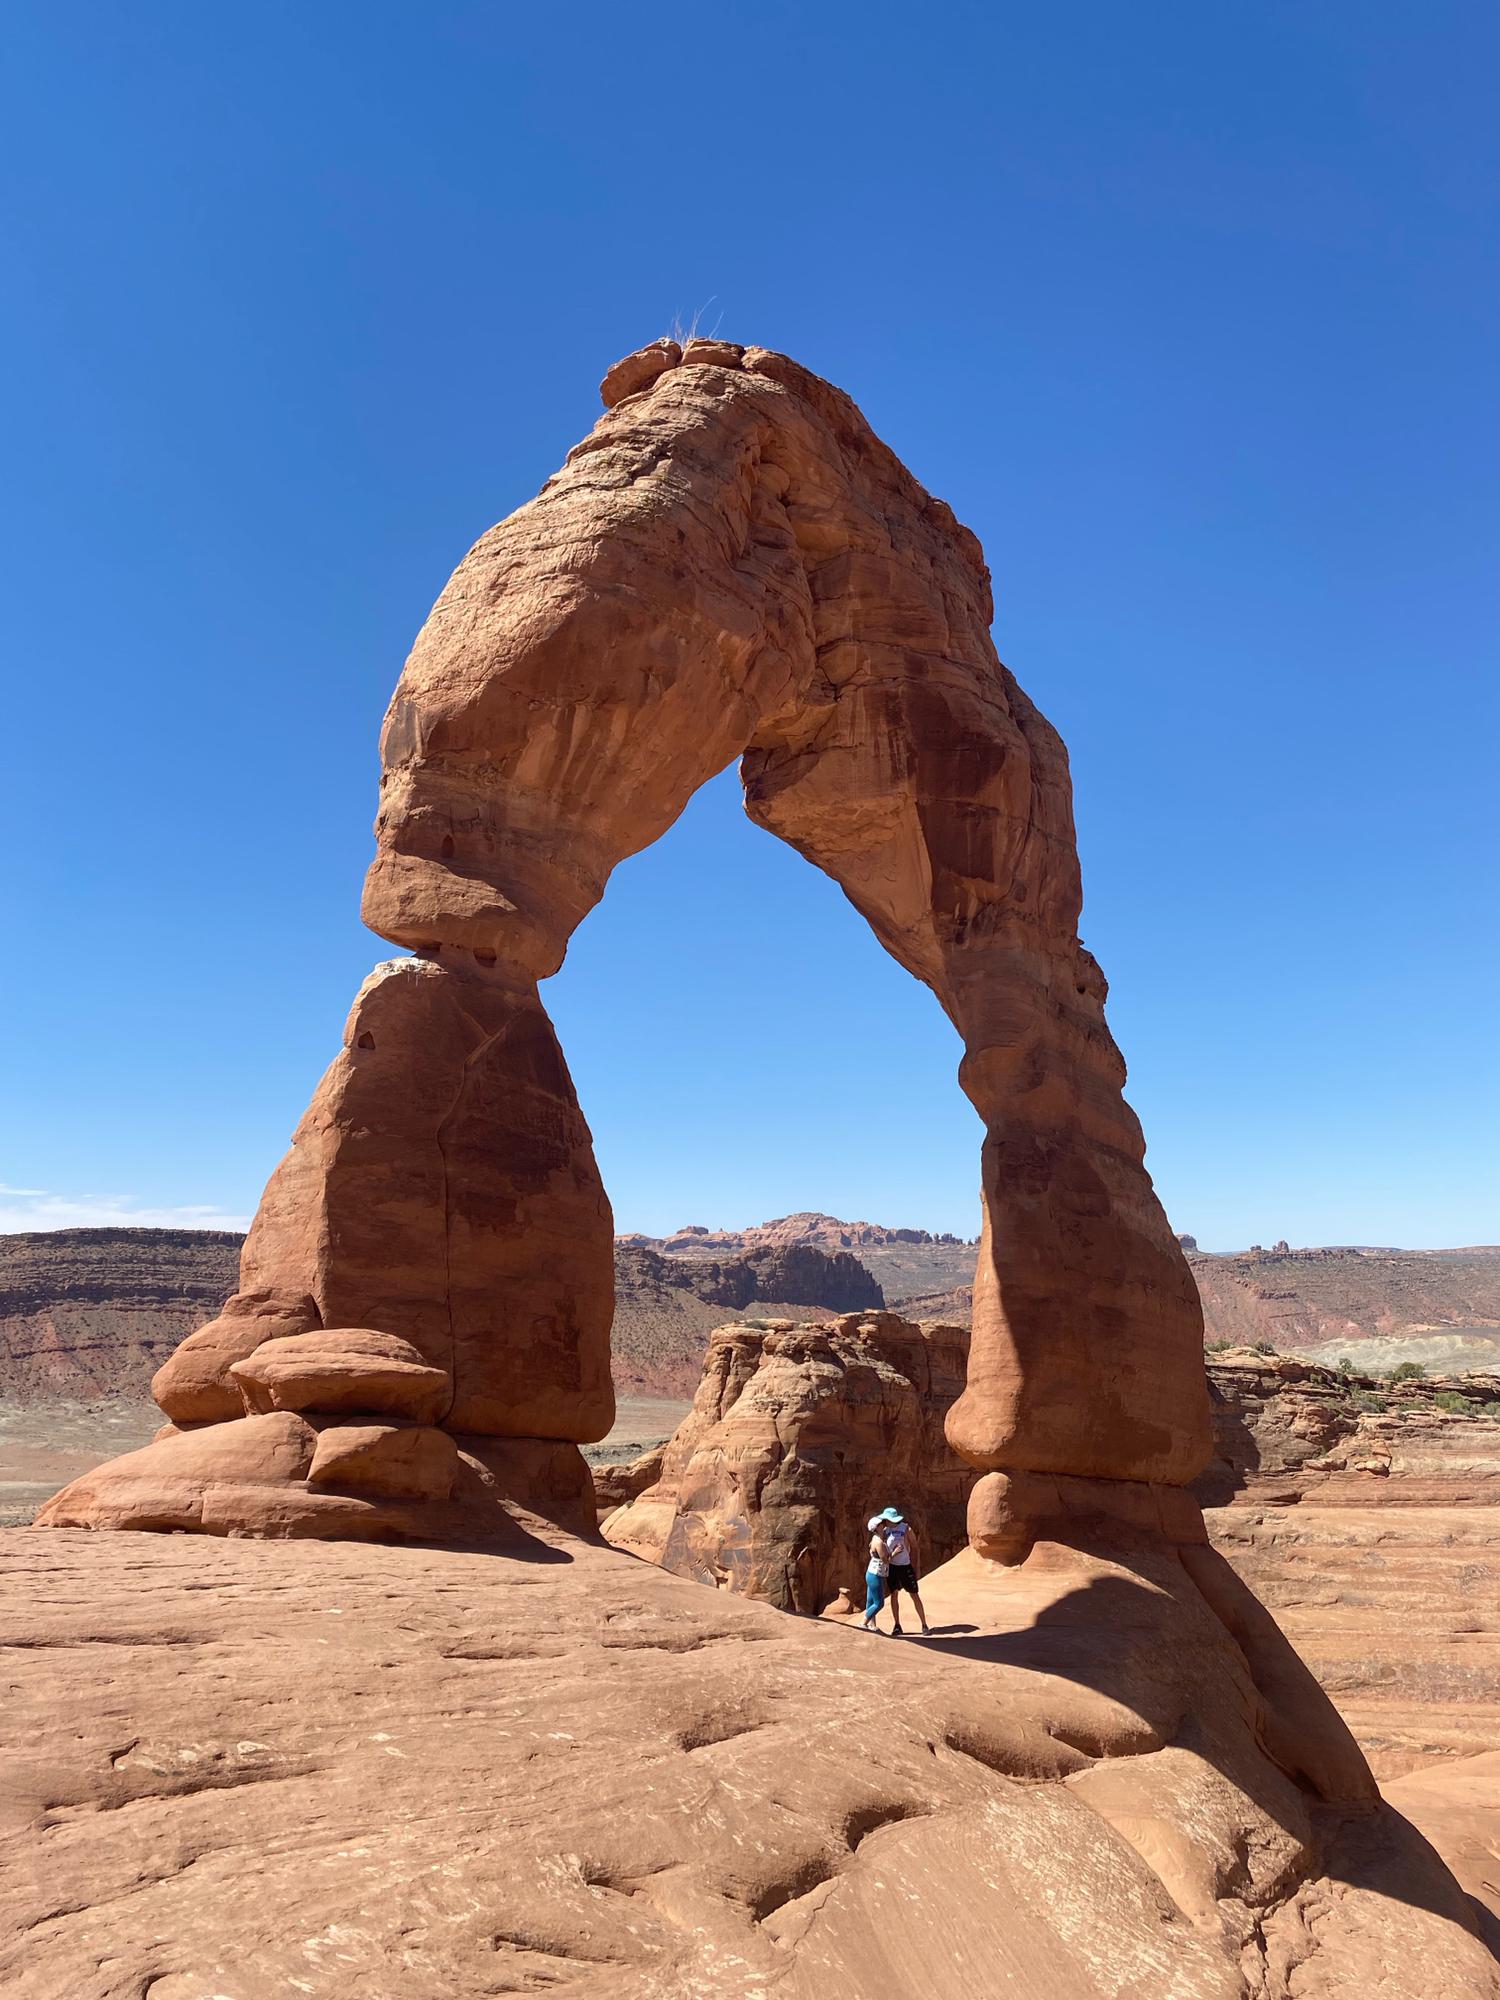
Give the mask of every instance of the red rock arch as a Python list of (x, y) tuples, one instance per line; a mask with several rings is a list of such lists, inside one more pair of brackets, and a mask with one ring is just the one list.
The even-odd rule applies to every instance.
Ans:
[(1184, 1484), (1208, 1457), (1198, 1295), (1144, 1168), (1141, 1130), (1123, 1098), (1124, 1066), (1104, 1022), (1105, 980), (1076, 935), (1081, 896), (1064, 747), (993, 651), (989, 579), (978, 543), (874, 435), (848, 397), (782, 356), (711, 341), (644, 349), (605, 378), (606, 414), (539, 496), (477, 542), (440, 596), (403, 671), (382, 732), (382, 797), (362, 910), (371, 929), (416, 955), (377, 969), (353, 1005), (343, 1043), (265, 1196), (244, 1252), (240, 1293), (160, 1371), (157, 1398), (178, 1425), (240, 1417), (245, 1381), (229, 1372), (266, 1340), (355, 1327), (399, 1336), (452, 1383), (441, 1426), (465, 1435), (586, 1442), (608, 1429), (613, 1226), (585, 1124), (538, 992), (621, 860), (655, 841), (703, 782), (740, 758), (749, 813), (835, 879), (898, 961), (933, 990), (966, 1045), (959, 1080), (985, 1122), (982, 1231), (968, 1387), (949, 1420), (954, 1446), (985, 1471)]

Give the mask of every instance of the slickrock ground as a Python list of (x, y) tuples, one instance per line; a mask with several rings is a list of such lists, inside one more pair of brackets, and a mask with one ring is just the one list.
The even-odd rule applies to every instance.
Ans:
[[(1245, 1353), (1210, 1365), (1217, 1457), (1199, 1484), (1211, 1540), (1274, 1615), (1332, 1699), (1393, 1796), (1439, 1846), (1469, 1890), (1500, 1916), (1500, 1436), (1500, 1419), (1445, 1411), (1436, 1398), (1455, 1394), (1426, 1383), (1378, 1386), (1294, 1361)], [(860, 1363), (853, 1321), (846, 1336), (810, 1326), (780, 1334), (729, 1326), (715, 1334), (695, 1408), (665, 1451), (594, 1476), (609, 1538), (680, 1573), (806, 1609), (820, 1608), (863, 1567), (863, 1517), (893, 1497), (914, 1512), (928, 1567), (962, 1547), (963, 1468), (924, 1480), (921, 1468), (947, 1462), (941, 1445), (902, 1455), (895, 1435), (919, 1436), (914, 1407), (892, 1428), (893, 1399), (880, 1386), (894, 1371), (872, 1352)], [(942, 1405), (962, 1367), (962, 1335), (951, 1329), (949, 1365), (935, 1372), (927, 1428), (939, 1434)], [(1469, 1408), (1500, 1407), (1500, 1383), (1472, 1382)]]
[(408, 1548), (25, 1530), (0, 1535), (4, 1769), (0, 1859), (0, 1989), (16, 2000), (331, 2000), (559, 1991), (606, 2000), (828, 2000), (1241, 2000), (1495, 2000), (1500, 1980), (1450, 1879), (1396, 1815), (1321, 1808), (1258, 1747), (1271, 1718), (1239, 1652), (1169, 1552), (1121, 1545), (1089, 1555), (1046, 1545), (1014, 1573), (964, 1557), (927, 1581), (940, 1638), (927, 1645), (873, 1638), (695, 1585), (532, 1522), (531, 1561)]

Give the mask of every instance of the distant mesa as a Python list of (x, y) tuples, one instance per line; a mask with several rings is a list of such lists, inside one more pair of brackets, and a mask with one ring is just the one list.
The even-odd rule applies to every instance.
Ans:
[(802, 1244), (827, 1250), (883, 1248), (899, 1245), (975, 1248), (978, 1238), (968, 1239), (949, 1233), (932, 1233), (922, 1229), (884, 1226), (863, 1221), (847, 1222), (822, 1212), (801, 1212), (740, 1229), (724, 1228), (712, 1229), (700, 1224), (687, 1225), (662, 1238), (634, 1232), (618, 1237), (617, 1241), (656, 1249), (667, 1255), (695, 1255), (718, 1252), (734, 1255), (765, 1247), (783, 1248)]
[[(748, 1239), (811, 1221), (840, 1235), (879, 1227), (820, 1216), (785, 1218), (742, 1231), (678, 1230), (669, 1239), (630, 1233), (616, 1238), (612, 1372), (620, 1393), (692, 1399), (710, 1334), (729, 1310), (805, 1317), (891, 1307), (913, 1320), (970, 1323), (977, 1247), (917, 1229), (880, 1229), (885, 1240), (846, 1250), (809, 1243), (744, 1247)], [(234, 1288), (242, 1238), (230, 1232), (109, 1227), (0, 1236), (0, 1373), (6, 1396), (19, 1403), (147, 1395), (151, 1377), (188, 1332), (216, 1313)], [(1350, 1362), (1375, 1374), (1409, 1358), (1436, 1375), (1500, 1367), (1500, 1251), (1494, 1245), (1414, 1251), (1353, 1245), (1214, 1254), (1179, 1236), (1202, 1301), (1209, 1346), (1272, 1344), (1281, 1353)], [(703, 1242), (711, 1234), (732, 1249)]]

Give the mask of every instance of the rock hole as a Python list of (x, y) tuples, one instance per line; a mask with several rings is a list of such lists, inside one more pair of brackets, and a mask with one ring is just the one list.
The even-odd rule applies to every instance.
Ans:
[(443, 859), (453, 858), (455, 852), (455, 843), (452, 835), (444, 835), (441, 842), (440, 852)]
[(923, 1815), (902, 1800), (883, 1803), (876, 1803), (853, 1810), (845, 1820), (841, 1831), (851, 1853), (857, 1852), (864, 1839), (885, 1826)]
[(358, 1048), (373, 1050), (376, 1046), (374, 1037), (370, 1031), (366, 1030), (359, 1035), (357, 1042)]
[(676, 1739), (677, 1747), (686, 1752), (701, 1750), (754, 1733), (767, 1725), (765, 1717), (755, 1714), (723, 1713), (701, 1718), (678, 1732)]
[(810, 1856), (781, 1881), (767, 1885), (750, 1904), (751, 1915), (757, 1923), (762, 1923), (785, 1905), (800, 1898), (834, 1877), (838, 1870), (830, 1857), (821, 1854)]

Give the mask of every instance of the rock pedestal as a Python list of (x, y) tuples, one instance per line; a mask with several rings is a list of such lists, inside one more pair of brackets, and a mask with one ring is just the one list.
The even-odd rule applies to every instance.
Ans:
[[(993, 651), (989, 578), (977, 540), (903, 468), (845, 395), (780, 354), (719, 341), (655, 344), (609, 371), (605, 415), (536, 499), (484, 535), (459, 566), (418, 638), (386, 717), (377, 846), (362, 905), (371, 929), (415, 956), (380, 967), (359, 993), (338, 1055), (266, 1192), (244, 1254), (240, 1293), (161, 1369), (156, 1393), (173, 1423), (223, 1426), (225, 1440), (284, 1415), (245, 1413), (245, 1367), (264, 1342), (328, 1341), (338, 1327), (396, 1336), (449, 1382), (444, 1431), (570, 1448), (608, 1429), (611, 1218), (566, 1068), (537, 994), (620, 861), (656, 840), (704, 781), (739, 758), (749, 814), (834, 878), (899, 962), (931, 988), (965, 1041), (960, 1081), (984, 1120), (982, 1232), (967, 1389), (948, 1419), (953, 1447), (980, 1472), (1181, 1487), (1207, 1460), (1209, 1433), (1196, 1290), (1144, 1170), (1141, 1130), (1121, 1095), (1125, 1069), (1104, 1022), (1105, 981), (1076, 934), (1081, 898), (1065, 750)], [(120, 1523), (108, 1468), (58, 1498), (43, 1519)], [(287, 1505), (311, 1533), (343, 1533), (304, 1476)], [(172, 1481), (211, 1484), (217, 1438), (208, 1430)], [(163, 1478), (185, 1458), (171, 1439), (146, 1453)], [(248, 1503), (238, 1530), (266, 1532)]]

